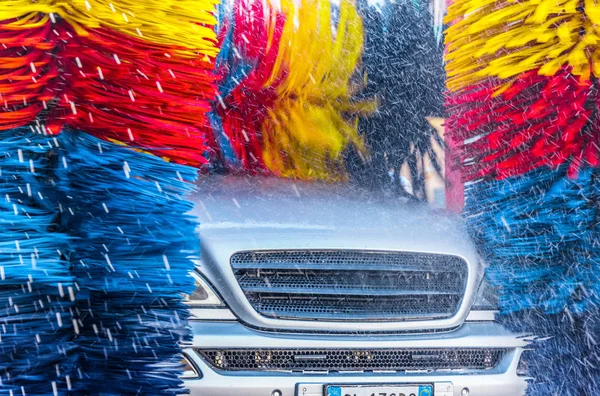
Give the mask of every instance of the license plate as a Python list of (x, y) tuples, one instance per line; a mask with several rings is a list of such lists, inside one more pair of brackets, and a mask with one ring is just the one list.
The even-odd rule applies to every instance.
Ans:
[(363, 385), (328, 385), (326, 388), (326, 392), (325, 396), (433, 396), (433, 389), (432, 385), (383, 385), (379, 386)]

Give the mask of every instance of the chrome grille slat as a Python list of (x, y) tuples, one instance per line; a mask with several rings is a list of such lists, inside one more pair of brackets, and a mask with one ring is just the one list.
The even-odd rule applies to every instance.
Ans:
[(441, 273), (404, 271), (400, 273), (396, 271), (378, 271), (374, 273), (363, 271), (356, 276), (340, 278), (340, 271), (322, 270), (318, 271), (312, 270), (297, 271), (293, 273), (286, 271), (264, 270), (246, 270), (245, 274), (238, 278), (239, 284), (246, 290), (263, 287), (274, 289), (300, 287), (318, 290), (325, 289), (343, 290), (348, 289), (375, 290), (402, 290), (435, 291), (458, 294), (462, 286), (451, 273)]
[(267, 317), (290, 319), (328, 319), (332, 321), (357, 320), (391, 321), (428, 320), (449, 318), (457, 312), (465, 291), (468, 275), (467, 263), (459, 257), (447, 255), (405, 252), (289, 250), (285, 251), (258, 251), (240, 252), (231, 256), (231, 263), (235, 276), (247, 299), (256, 311)]
[(385, 371), (408, 371), (423, 370), (428, 371), (451, 370), (489, 370), (496, 367), (508, 350), (504, 348), (405, 348), (401, 349), (217, 349), (199, 349), (198, 351), (209, 364), (218, 369), (229, 371), (277, 371), (300, 372), (316, 371), (337, 372), (345, 371), (362, 372)]
[(391, 320), (423, 320), (440, 316), (457, 305), (456, 300), (461, 299), (456, 295), (454, 301), (437, 301), (435, 306), (422, 297), (406, 296), (384, 299), (380, 297), (374, 298), (368, 298), (325, 296), (306, 296), (302, 297), (262, 296), (255, 297), (251, 295), (247, 295), (250, 300), (255, 301), (254, 307), (260, 312), (283, 318), (299, 318), (308, 319), (312, 318), (336, 320), (340, 317), (352, 317), (353, 319), (386, 321)]
[[(331, 269), (344, 270), (348, 268), (346, 264), (340, 263), (305, 263), (301, 265), (292, 266), (288, 263), (277, 263), (267, 262), (265, 263), (260, 263), (261, 269), (279, 269), (286, 270), (303, 269), (318, 270)], [(381, 264), (356, 264), (351, 267), (355, 270), (386, 271), (392, 271), (397, 270), (397, 267), (391, 265)], [(236, 263), (234, 266), (235, 269), (252, 269), (256, 268), (256, 263)], [(433, 270), (431, 268), (407, 267), (403, 269), (418, 272), (425, 272)], [(439, 269), (440, 272), (452, 272), (452, 269)]]
[(430, 295), (462, 295), (458, 292), (425, 290), (380, 290), (373, 288), (343, 288), (333, 287), (326, 289), (317, 289), (309, 287), (297, 287), (293, 288), (287, 287), (279, 287), (277, 288), (266, 286), (259, 287), (255, 286), (244, 286), (245, 293), (261, 293), (284, 294), (294, 294), (309, 295), (316, 293), (319, 295), (336, 295), (340, 296), (357, 295), (382, 296), (391, 296)]

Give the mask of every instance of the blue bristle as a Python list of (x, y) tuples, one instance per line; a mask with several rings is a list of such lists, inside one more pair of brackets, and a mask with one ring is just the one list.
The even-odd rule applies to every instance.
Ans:
[(584, 169), (574, 178), (568, 177), (566, 167), (556, 170), (542, 169), (531, 172), (523, 176), (496, 181), (476, 182), (466, 186), (465, 217), (490, 266), (487, 271), (487, 276), (491, 283), (500, 288), (500, 302), (502, 311), (506, 313), (531, 308), (540, 309), (548, 313), (557, 313), (567, 309), (576, 312), (583, 312), (589, 304), (592, 308), (597, 304), (600, 287), (596, 274), (600, 273), (600, 267), (597, 259), (599, 247), (593, 245), (598, 227), (598, 188), (594, 187), (597, 170)]
[(60, 257), (68, 242), (66, 236), (58, 232), (54, 225), (57, 213), (51, 204), (52, 185), (49, 175), (49, 153), (52, 148), (53, 140), (45, 136), (34, 133), (28, 128), (0, 131), (0, 394), (39, 395), (65, 394), (68, 390), (73, 372), (73, 304), (70, 297), (75, 289), (67, 262)]
[(543, 168), (518, 177), (501, 180), (476, 182), (466, 186), (465, 218), (489, 264), (486, 275), (491, 283), (499, 288), (501, 314), (499, 318), (505, 325), (515, 331), (535, 336), (527, 359), (528, 373), (532, 378), (527, 391), (528, 396), (556, 395), (565, 396), (594, 395), (600, 387), (600, 350), (598, 336), (600, 332), (600, 259), (598, 239), (600, 212), (599, 169), (582, 169), (574, 176), (569, 174), (566, 166), (555, 170)]
[(215, 62), (217, 74), (220, 74), (218, 81), (218, 92), (219, 98), (213, 105), (213, 110), (208, 114), (215, 137), (216, 143), (218, 144), (223, 162), (226, 167), (230, 169), (236, 169), (241, 163), (234, 152), (230, 142), (224, 130), (221, 117), (215, 109), (219, 108), (224, 111), (226, 106), (224, 102), (234, 89), (245, 79), (255, 66), (252, 62), (242, 57), (234, 50), (233, 37), (235, 26), (232, 5), (224, 2), (217, 10), (218, 19), (222, 29), (226, 22), (226, 30), (221, 43), (220, 50)]
[[(224, 9), (220, 18), (228, 21), (228, 25), (226, 33), (223, 38), (219, 54), (216, 59), (216, 70), (224, 73), (218, 83), (218, 91), (221, 98), (226, 98), (250, 73), (256, 65), (255, 61), (241, 57), (234, 47), (233, 38), (235, 27), (235, 19), (232, 15), (233, 11)], [(218, 102), (215, 106), (220, 106)]]
[(189, 273), (194, 268), (191, 259), (198, 256), (199, 245), (195, 234), (196, 222), (187, 213), (193, 206), (182, 197), (193, 189), (196, 171), (191, 168), (165, 162), (159, 158), (125, 147), (102, 141), (82, 132), (64, 131), (60, 136), (56, 175), (57, 188), (63, 193), (60, 203), (63, 209), (61, 228), (73, 238), (66, 253), (77, 283), (76, 305), (79, 323), (79, 333), (75, 340), (80, 349), (78, 365), (82, 377), (75, 383), (79, 391), (107, 395), (133, 394), (148, 395), (184, 392), (181, 388), (180, 342), (190, 338), (187, 320), (189, 315), (181, 294), (193, 292), (194, 282)]
[(600, 318), (599, 309), (595, 308), (584, 315), (574, 314), (567, 312), (556, 314), (548, 314), (538, 310), (527, 310), (499, 316), (498, 320), (511, 330), (519, 333), (531, 335), (532, 343), (528, 346), (529, 350), (523, 358), (529, 383), (526, 394), (530, 396), (589, 396), (597, 394), (600, 387)]
[(214, 132), (216, 142), (219, 146), (222, 157), (225, 165), (230, 168), (234, 168), (238, 165), (238, 161), (232, 148), (230, 142), (225, 133), (222, 122), (221, 116), (215, 111), (208, 112), (209, 119)]

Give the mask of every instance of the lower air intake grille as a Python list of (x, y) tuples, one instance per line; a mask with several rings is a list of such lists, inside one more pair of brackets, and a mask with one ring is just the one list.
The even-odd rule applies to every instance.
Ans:
[(267, 317), (286, 319), (345, 321), (408, 321), (442, 319), (454, 316), (457, 312), (465, 292), (468, 275), (468, 265), (462, 258), (450, 255), (403, 252), (340, 251), (301, 250), (297, 251), (256, 251), (235, 253), (231, 258), (231, 264), (235, 275), (247, 299), (256, 311)]
[(332, 349), (281, 349), (257, 350), (253, 349), (197, 350), (211, 366), (217, 369), (229, 371), (324, 371), (332, 372), (347, 371), (430, 371), (463, 369), (468, 370), (487, 370), (495, 368), (507, 351), (506, 349), (474, 348), (424, 349), (378, 349), (372, 350), (356, 349), (352, 350)]

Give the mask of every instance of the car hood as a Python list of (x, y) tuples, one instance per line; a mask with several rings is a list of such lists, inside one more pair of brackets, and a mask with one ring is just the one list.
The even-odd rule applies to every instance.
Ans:
[(200, 220), (199, 233), (205, 238), (239, 235), (251, 235), (254, 239), (274, 234), (307, 233), (326, 235), (351, 233), (359, 244), (358, 248), (366, 248), (365, 243), (383, 236), (396, 242), (388, 248), (407, 248), (411, 250), (420, 246), (435, 244), (434, 250), (464, 255), (465, 249), (472, 252), (472, 246), (463, 224), (457, 216), (448, 215), (439, 210), (433, 210), (425, 204), (409, 201), (405, 198), (386, 197), (346, 184), (332, 184), (320, 182), (304, 182), (265, 177), (223, 176), (201, 176), (197, 184), (197, 192), (191, 197), (194, 204), (193, 214)]

